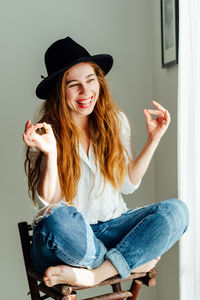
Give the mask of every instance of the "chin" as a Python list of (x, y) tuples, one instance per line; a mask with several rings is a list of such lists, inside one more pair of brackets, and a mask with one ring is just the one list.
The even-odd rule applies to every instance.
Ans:
[(95, 109), (91, 109), (89, 110), (86, 112), (87, 111), (83, 112), (81, 113), (86, 116), (91, 114), (94, 110)]

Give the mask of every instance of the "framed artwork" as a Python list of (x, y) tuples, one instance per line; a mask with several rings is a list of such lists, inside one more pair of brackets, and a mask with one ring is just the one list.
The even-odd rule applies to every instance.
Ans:
[(160, 0), (161, 6), (161, 38), (162, 60), (162, 68), (165, 68), (178, 63), (178, 29), (179, 21), (178, 4), (178, 0)]

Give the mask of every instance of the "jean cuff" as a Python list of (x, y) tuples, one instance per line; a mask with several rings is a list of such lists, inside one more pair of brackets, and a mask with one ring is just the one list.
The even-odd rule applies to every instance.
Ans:
[(125, 259), (122, 255), (117, 249), (113, 248), (108, 251), (106, 255), (106, 258), (111, 261), (111, 262), (118, 271), (119, 274), (122, 279), (128, 278), (131, 272), (131, 271)]
[(98, 241), (100, 245), (100, 251), (97, 258), (95, 259), (93, 263), (86, 267), (89, 269), (94, 269), (98, 267), (104, 262), (107, 251), (107, 250), (103, 243), (100, 240)]

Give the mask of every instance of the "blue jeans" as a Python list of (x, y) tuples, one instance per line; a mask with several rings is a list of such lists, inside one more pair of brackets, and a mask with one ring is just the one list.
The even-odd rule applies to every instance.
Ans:
[(113, 263), (121, 278), (127, 278), (133, 269), (150, 261), (166, 252), (183, 234), (187, 230), (189, 217), (187, 207), (181, 200), (173, 199), (169, 199), (164, 201), (135, 209), (131, 209), (117, 218), (91, 225), (85, 220), (81, 213), (76, 210), (73, 206), (67, 206), (63, 203), (59, 206), (54, 207), (51, 211), (50, 215), (44, 215), (38, 223), (34, 226), (33, 235), (33, 241), (31, 251), (31, 259), (34, 266), (42, 275), (48, 267), (63, 264), (91, 269), (98, 268), (106, 258)]

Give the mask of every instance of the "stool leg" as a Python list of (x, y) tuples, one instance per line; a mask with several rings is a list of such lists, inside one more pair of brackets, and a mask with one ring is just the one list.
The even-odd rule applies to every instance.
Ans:
[[(122, 291), (121, 286), (121, 284), (119, 283), (114, 283), (116, 284), (111, 284), (113, 291), (114, 292), (118, 292)], [(127, 299), (125, 298), (121, 299), (123, 300)]]
[(113, 292), (117, 292), (121, 291), (121, 284), (119, 283), (114, 283), (116, 284), (111, 284), (113, 291)]
[(127, 298), (127, 300), (136, 300), (138, 296), (140, 289), (143, 283), (141, 280), (133, 280), (130, 290), (130, 292), (134, 295), (132, 296)]
[(31, 300), (39, 300), (41, 299), (38, 287), (38, 285), (37, 281), (29, 276), (28, 275), (28, 280), (30, 291), (31, 292), (27, 293), (31, 295)]

